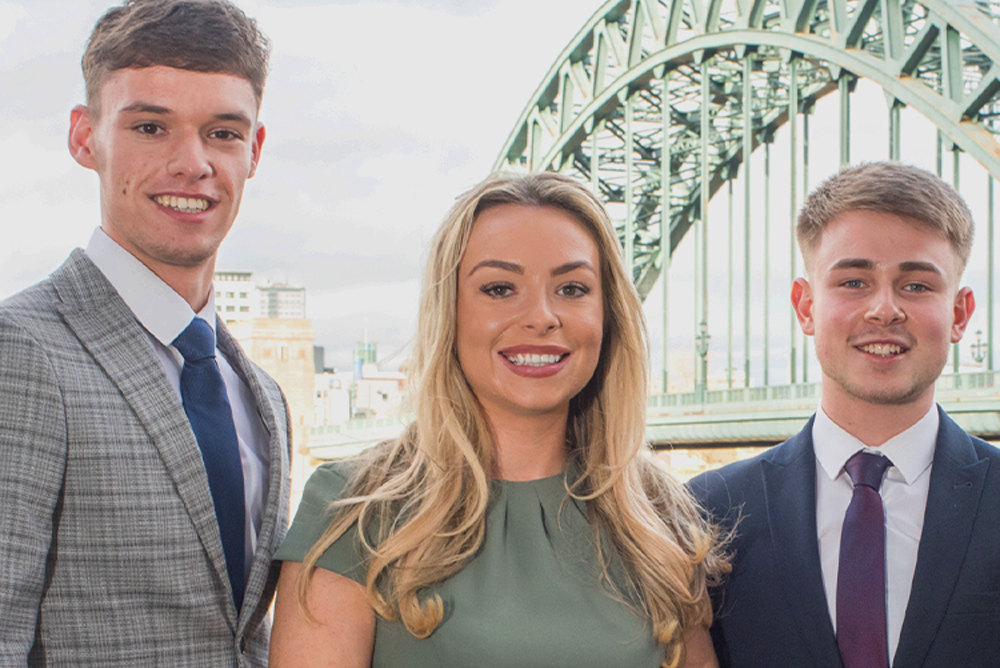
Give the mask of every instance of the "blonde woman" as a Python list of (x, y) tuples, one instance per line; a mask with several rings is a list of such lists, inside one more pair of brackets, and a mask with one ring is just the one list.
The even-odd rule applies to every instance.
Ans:
[(525, 176), (495, 174), (460, 198), (436, 234), (425, 274), (411, 377), (417, 417), (398, 440), (384, 443), (355, 461), (322, 465), (308, 482), (298, 514), (276, 559), (283, 560), (272, 639), (271, 668), (393, 666), (503, 667), (714, 666), (716, 662), (707, 630), (712, 618), (706, 584), (728, 569), (713, 532), (684, 488), (652, 460), (644, 442), (646, 342), (640, 303), (623, 264), (616, 232), (597, 198), (568, 177), (545, 173)]

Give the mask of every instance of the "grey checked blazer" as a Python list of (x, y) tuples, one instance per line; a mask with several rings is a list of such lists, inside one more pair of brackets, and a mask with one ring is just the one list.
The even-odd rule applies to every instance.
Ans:
[(277, 575), (270, 559), (284, 536), (288, 516), (289, 424), (287, 409), (279, 387), (247, 358), (224, 326), (218, 326), (219, 346), (251, 390), (271, 439), (267, 503), (241, 615), (236, 616), (214, 509), (200, 452), (182, 407), (139, 323), (114, 289), (80, 249), (75, 252), (50, 278), (0, 303), (0, 667), (246, 667), (267, 665), (269, 631), (268, 610)]

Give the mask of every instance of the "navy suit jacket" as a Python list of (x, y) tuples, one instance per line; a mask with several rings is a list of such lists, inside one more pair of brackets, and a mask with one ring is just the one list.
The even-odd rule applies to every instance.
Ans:
[[(811, 435), (812, 419), (798, 435), (756, 457), (699, 475), (688, 486), (714, 519), (733, 531), (733, 571), (713, 596), (717, 612), (711, 632), (722, 667), (743, 668), (843, 668), (825, 596), (820, 563), (816, 525), (815, 460)], [(1000, 666), (1000, 450), (966, 433), (939, 408), (940, 420), (923, 529), (912, 587), (892, 668), (940, 668)]]

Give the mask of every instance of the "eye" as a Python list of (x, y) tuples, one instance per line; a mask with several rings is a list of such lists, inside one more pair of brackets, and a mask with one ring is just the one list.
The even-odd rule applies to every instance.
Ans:
[(911, 283), (904, 286), (902, 290), (913, 293), (922, 293), (927, 292), (931, 289), (927, 285), (918, 283)]
[(138, 133), (146, 135), (154, 135), (159, 133), (163, 130), (157, 124), (153, 123), (141, 123), (134, 127), (134, 128)]
[(513, 291), (513, 287), (510, 283), (497, 282), (486, 284), (480, 287), (480, 291), (484, 294), (492, 298), (497, 299), (503, 298), (509, 296)]
[(580, 283), (570, 283), (560, 287), (558, 291), (557, 291), (559, 295), (570, 298), (578, 298), (589, 294), (591, 291), (589, 287)]
[(220, 130), (215, 130), (210, 133), (210, 137), (227, 141), (233, 141), (242, 139), (242, 135), (234, 130), (228, 129), (218, 129)]
[(864, 282), (859, 279), (851, 279), (844, 281), (841, 285), (844, 287), (851, 289), (860, 289), (864, 287)]

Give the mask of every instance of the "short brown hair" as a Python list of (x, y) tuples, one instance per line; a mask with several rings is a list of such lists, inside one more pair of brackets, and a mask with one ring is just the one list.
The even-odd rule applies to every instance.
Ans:
[(949, 241), (960, 261), (959, 269), (963, 271), (970, 255), (974, 234), (974, 225), (971, 213), (965, 201), (952, 187), (935, 175), (919, 168), (894, 162), (871, 162), (843, 168), (840, 172), (826, 180), (809, 195), (799, 214), (796, 229), (798, 243), (808, 266), (810, 256), (819, 245), (825, 226), (847, 212), (863, 210), (895, 215), (923, 225), (944, 235)]
[(92, 114), (99, 115), (99, 95), (101, 87), (112, 73), (120, 69), (149, 67), (159, 65), (200, 72), (231, 74), (245, 79), (251, 84), (259, 109), (267, 74), (270, 45), (267, 39), (258, 29), (255, 20), (247, 17), (242, 10), (227, 0), (125, 0), (124, 4), (109, 9), (95, 24), (82, 59), (82, 66), (86, 87), (87, 102)]

